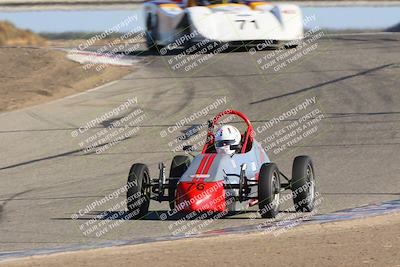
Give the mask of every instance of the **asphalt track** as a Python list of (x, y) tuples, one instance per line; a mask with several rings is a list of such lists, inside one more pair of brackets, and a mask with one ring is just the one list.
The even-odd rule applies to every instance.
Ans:
[[(324, 116), (315, 133), (277, 154), (271, 151), (270, 157), (286, 173), (290, 173), (292, 160), (295, 155), (307, 154), (313, 157), (316, 170), (318, 190), (322, 197), (322, 204), (318, 208), (318, 214), (358, 206), (367, 203), (398, 199), (400, 194), (399, 163), (400, 93), (400, 35), (394, 34), (332, 36), (318, 41), (318, 48), (282, 70), (261, 70), (257, 65), (257, 59), (275, 52), (261, 51), (252, 56), (244, 50), (217, 54), (192, 72), (173, 71), (167, 61), (177, 55), (156, 56), (150, 53), (138, 53), (143, 60), (137, 71), (114, 83), (82, 94), (18, 111), (0, 114), (0, 202), (0, 251), (7, 251), (170, 235), (176, 220), (161, 221), (155, 212), (140, 221), (125, 221), (99, 238), (92, 234), (85, 238), (80, 229), (81, 225), (107, 208), (96, 209), (77, 220), (70, 219), (72, 214), (124, 185), (130, 165), (135, 162), (148, 163), (152, 176), (157, 177), (157, 163), (164, 160), (168, 165), (174, 154), (168, 144), (182, 132), (176, 131), (161, 139), (160, 132), (184, 118), (225, 96), (228, 103), (219, 107), (238, 109), (247, 114), (256, 127), (302, 103), (307, 98), (316, 97), (317, 103), (306, 110), (320, 109)], [(75, 138), (71, 137), (71, 132), (134, 97), (146, 115), (139, 131), (101, 154), (82, 152), (78, 142), (108, 126), (109, 121)], [(228, 216), (210, 223), (202, 231), (228, 227), (262, 223), (263, 219), (250, 220), (251, 212)], [(288, 125), (299, 116), (294, 116), (258, 136), (263, 139), (283, 125)], [(168, 209), (167, 203), (160, 204), (152, 202), (150, 209), (162, 213)], [(218, 112), (213, 109), (207, 116), (194, 120), (190, 124), (201, 123)], [(133, 105), (131, 111), (138, 107)]]

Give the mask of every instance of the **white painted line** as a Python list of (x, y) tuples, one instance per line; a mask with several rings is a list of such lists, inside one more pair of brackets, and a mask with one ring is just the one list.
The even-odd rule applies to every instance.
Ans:
[(106, 53), (88, 52), (90, 51), (84, 52), (79, 52), (72, 50), (68, 50), (66, 57), (71, 60), (83, 64), (105, 64), (109, 65), (130, 66), (140, 61), (136, 57), (113, 53)]
[[(33, 249), (18, 251), (8, 251), (0, 252), (0, 263), (14, 259), (42, 255), (50, 255), (52, 254), (86, 250), (119, 246), (136, 245), (148, 243), (153, 243), (163, 241), (172, 241), (190, 238), (196, 238), (212, 236), (220, 236), (232, 234), (245, 234), (261, 232), (270, 229), (284, 229), (290, 225), (293, 221), (278, 220), (270, 224), (265, 225), (261, 228), (256, 225), (249, 224), (241, 226), (237, 226), (219, 229), (207, 232), (207, 231), (189, 235), (180, 234), (176, 235), (157, 236), (151, 237), (144, 237), (136, 239), (126, 240), (113, 240), (103, 243), (73, 244), (69, 246), (51, 248)], [(342, 210), (331, 213), (318, 215), (314, 215), (307, 220), (303, 218), (299, 223), (294, 225), (295, 228), (299, 225), (314, 224), (319, 224), (329, 222), (346, 221), (393, 213), (400, 211), (400, 200), (393, 200), (376, 204), (372, 204), (359, 207)]]
[[(87, 94), (89, 92), (91, 92), (96, 91), (105, 87), (111, 86), (112, 85), (116, 83), (121, 80), (116, 80), (99, 86), (76, 94), (64, 97), (64, 100), (65, 99), (69, 99), (71, 98), (78, 97), (76, 96)], [(60, 98), (62, 99), (58, 99), (61, 100), (63, 99), (63, 98)]]

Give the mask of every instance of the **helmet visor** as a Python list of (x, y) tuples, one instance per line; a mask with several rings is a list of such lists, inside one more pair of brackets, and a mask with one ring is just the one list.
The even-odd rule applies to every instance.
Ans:
[(235, 140), (219, 140), (221, 141), (216, 141), (215, 146), (217, 147), (221, 147), (229, 145), (233, 145), (235, 142)]

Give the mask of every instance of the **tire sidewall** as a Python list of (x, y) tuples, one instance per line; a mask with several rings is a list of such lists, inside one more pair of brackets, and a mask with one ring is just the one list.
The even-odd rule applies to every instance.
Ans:
[[(259, 175), (258, 186), (258, 197), (260, 213), (263, 218), (274, 218), (279, 212), (279, 202), (274, 204), (275, 190), (280, 190), (280, 182), (279, 171), (276, 164), (272, 163), (264, 163), (261, 167)], [(275, 185), (274, 185), (273, 178), (274, 174), (276, 178)]]
[[(128, 186), (130, 182), (134, 184), (128, 188), (127, 193), (127, 200), (131, 199), (127, 204), (129, 212), (134, 212), (133, 218), (140, 218), (146, 215), (148, 212), (150, 202), (149, 195), (143, 187), (144, 182), (149, 183), (149, 179), (150, 177), (148, 168), (145, 164), (137, 163), (138, 164), (133, 164), (130, 170), (128, 178)], [(140, 205), (135, 206), (130, 208), (130, 205), (135, 205), (137, 201), (140, 201)]]
[[(293, 164), (291, 186), (293, 199), (296, 211), (310, 212), (314, 209), (315, 201), (315, 174), (313, 164), (311, 158), (308, 156), (299, 156), (294, 159)], [(308, 181), (307, 178), (307, 168), (310, 167), (312, 172), (313, 181)], [(314, 188), (313, 192), (313, 196), (310, 195), (310, 188), (308, 184), (312, 182)]]
[(157, 51), (158, 49), (157, 50), (158, 32), (158, 16), (156, 15), (149, 14), (147, 15), (146, 24), (146, 29), (147, 27), (146, 36), (146, 44), (148, 49), (152, 51)]

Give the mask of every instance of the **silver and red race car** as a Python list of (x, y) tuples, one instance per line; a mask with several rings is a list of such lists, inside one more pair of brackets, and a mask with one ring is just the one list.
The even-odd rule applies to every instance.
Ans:
[[(159, 178), (151, 178), (148, 167), (143, 163), (134, 163), (129, 171), (127, 197), (127, 206), (132, 218), (137, 219), (144, 218), (149, 211), (150, 200), (163, 201), (168, 201), (173, 212), (208, 212), (241, 211), (258, 204), (259, 212), (263, 218), (273, 218), (279, 213), (280, 193), (286, 190), (292, 190), (295, 211), (304, 212), (313, 211), (315, 198), (315, 179), (313, 163), (309, 156), (298, 156), (294, 159), (291, 180), (278, 169), (276, 164), (271, 162), (264, 148), (253, 137), (253, 128), (249, 120), (243, 113), (233, 110), (225, 110), (217, 115), (209, 124), (207, 138), (201, 153), (195, 156), (178, 155), (173, 158), (170, 169), (169, 177), (166, 177), (165, 164), (159, 163)], [(219, 120), (226, 115), (232, 115), (237, 116), (243, 120), (247, 127), (242, 134), (241, 143), (233, 155), (217, 154), (214, 144), (214, 130)]]

